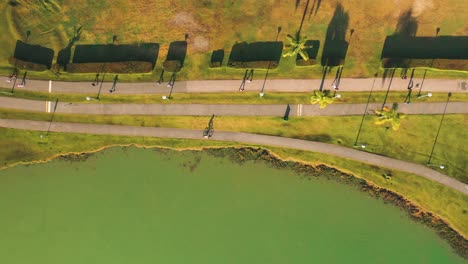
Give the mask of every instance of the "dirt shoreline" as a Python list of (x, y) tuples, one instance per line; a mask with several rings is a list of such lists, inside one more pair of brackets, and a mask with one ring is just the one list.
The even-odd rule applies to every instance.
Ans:
[(366, 180), (354, 175), (340, 171), (340, 170), (323, 164), (315, 165), (308, 164), (300, 161), (284, 160), (265, 148), (241, 146), (239, 147), (207, 147), (185, 148), (174, 148), (158, 146), (149, 146), (130, 144), (125, 145), (114, 145), (102, 147), (88, 152), (73, 152), (55, 155), (44, 160), (28, 162), (20, 162), (0, 167), (0, 170), (19, 165), (27, 165), (41, 163), (45, 163), (56, 159), (69, 161), (72, 162), (83, 161), (100, 151), (113, 147), (130, 147), (134, 146), (139, 148), (152, 149), (184, 151), (204, 151), (213, 156), (229, 158), (233, 162), (241, 164), (247, 161), (258, 161), (265, 162), (268, 166), (279, 169), (288, 169), (292, 170), (302, 178), (308, 180), (315, 178), (323, 178), (336, 181), (335, 182), (352, 186), (374, 198), (381, 199), (386, 203), (393, 204), (406, 212), (411, 219), (427, 226), (436, 231), (437, 235), (449, 243), (452, 248), (457, 254), (465, 259), (468, 259), (468, 241), (445, 221), (435, 214), (425, 210), (397, 193), (375, 185)]

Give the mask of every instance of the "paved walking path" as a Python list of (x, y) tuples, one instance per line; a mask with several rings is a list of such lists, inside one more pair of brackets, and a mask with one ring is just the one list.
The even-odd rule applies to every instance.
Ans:
[[(235, 132), (216, 131), (210, 140), (229, 141), (252, 144), (267, 145), (304, 150), (328, 154), (358, 161), (381, 167), (408, 172), (430, 179), (468, 195), (468, 185), (465, 184), (422, 165), (407, 162), (349, 148), (323, 143), (281, 137)], [(139, 136), (146, 136), (166, 138), (193, 139), (202, 139), (203, 131), (167, 128), (141, 127), (110, 125), (85, 124), (71, 123), (59, 123), (55, 122), (50, 126), (50, 131), (57, 132), (65, 132), (110, 135)], [(39, 121), (0, 119), (0, 127), (4, 127), (29, 130), (42, 131), (47, 131), (50, 122)]]
[[(35, 80), (26, 80), (26, 86), (22, 88), (18, 87), (14, 89), (59, 93), (80, 93), (92, 95), (97, 94), (100, 85), (92, 86), (93, 79), (86, 82), (71, 82)], [(205, 80), (183, 81), (176, 81), (173, 90), (174, 93), (194, 93), (217, 92), (238, 92), (242, 81), (242, 76), (237, 80)], [(120, 94), (155, 94), (168, 93), (170, 89), (167, 86), (167, 82), (159, 85), (155, 82), (125, 83), (121, 82), (117, 83), (115, 92), (111, 94), (108, 92), (112, 86), (114, 75), (108, 75), (103, 85), (101, 92), (107, 95)], [(468, 93), (468, 79), (456, 79), (452, 80), (438, 79), (426, 79), (422, 81), (421, 76), (415, 75), (419, 78), (413, 78), (413, 93), (417, 94), (421, 86), (422, 94), (429, 92), (447, 92)], [(268, 79), (265, 84), (264, 91), (266, 93), (273, 91), (278, 92), (311, 92), (319, 88), (321, 83), (321, 79)], [(375, 79), (371, 78), (342, 78), (339, 87), (339, 91), (369, 91), (373, 85)], [(261, 91), (263, 86), (265, 71), (258, 70), (252, 83), (246, 83), (245, 91)], [(390, 91), (406, 91), (408, 86), (409, 80), (398, 77), (393, 79)], [(386, 91), (389, 83), (389, 79), (383, 82), (381, 78), (377, 78), (374, 87), (374, 91)], [(332, 89), (333, 74), (329, 74), (329, 78), (324, 81), (324, 89)], [(7, 77), (0, 78), (6, 80), (2, 87), (12, 87), (13, 83), (6, 82)], [(17, 84), (22, 80), (20, 75)]]
[[(255, 105), (249, 104), (235, 105), (213, 104), (105, 104), (75, 103), (59, 102), (56, 109), (56, 113), (79, 114), (112, 115), (175, 115), (206, 116), (212, 114), (226, 116), (284, 116), (288, 108), (288, 104), (280, 105)], [(330, 105), (324, 109), (319, 109), (318, 105), (303, 104), (295, 105), (289, 105), (289, 116), (328, 116), (351, 115), (362, 115), (367, 104), (334, 104)], [(31, 111), (44, 112), (52, 112), (55, 107), (55, 102), (30, 100), (5, 97), (0, 97), (0, 108), (6, 108)], [(439, 114), (443, 113), (446, 103), (444, 102), (437, 102), (435, 103), (416, 103), (408, 105), (404, 104), (399, 105), (399, 111), (408, 114)], [(468, 102), (449, 102), (446, 113), (455, 114), (464, 114), (468, 113)], [(374, 103), (369, 105), (368, 112), (371, 113), (373, 109), (381, 109), (382, 103)]]

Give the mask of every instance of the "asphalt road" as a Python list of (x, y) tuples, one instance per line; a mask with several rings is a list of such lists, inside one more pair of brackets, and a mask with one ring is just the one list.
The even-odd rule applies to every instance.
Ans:
[[(354, 115), (362, 115), (365, 109), (366, 104), (333, 104), (328, 106), (324, 109), (319, 109), (318, 105), (314, 105), (306, 104), (302, 105), (265, 105), (243, 104), (239, 105), (209, 104), (111, 104), (75, 103), (59, 102), (56, 109), (56, 113), (79, 114), (106, 115), (178, 115), (201, 116), (207, 116), (212, 114), (224, 116), (284, 116), (289, 106), (289, 116), (331, 116)], [(5, 108), (30, 111), (43, 112), (52, 112), (55, 107), (55, 102), (29, 100), (6, 97), (0, 97), (0, 108)], [(399, 112), (407, 114), (439, 114), (443, 113), (446, 102), (436, 102), (434, 103), (414, 103), (409, 105), (403, 104), (399, 104)], [(463, 114), (468, 113), (468, 102), (450, 102), (445, 113), (454, 114)], [(381, 103), (374, 103), (369, 105), (368, 109), (368, 113), (372, 113), (373, 109), (380, 109)]]
[[(93, 79), (86, 82), (69, 82), (50, 80), (26, 80), (26, 87), (17, 87), (14, 89), (46, 92), (61, 93), (79, 93), (93, 95), (97, 94), (100, 85), (92, 86)], [(238, 92), (242, 81), (242, 76), (237, 80), (208, 80), (176, 81), (173, 90), (174, 93), (191, 93)], [(130, 83), (118, 82), (114, 93), (110, 94), (109, 91), (113, 84), (114, 75), (109, 74), (102, 86), (102, 93), (107, 95), (120, 94), (155, 94), (168, 93), (170, 89), (167, 87), (167, 83), (158, 84), (156, 82), (134, 82)], [(429, 92), (447, 92), (468, 93), (468, 79), (428, 79), (422, 80), (420, 75), (413, 79), (413, 80), (413, 94), (417, 94), (420, 88), (423, 95)], [(273, 92), (311, 92), (320, 88), (321, 83), (321, 79), (267, 79), (264, 88), (264, 93)], [(370, 91), (371, 87), (376, 91), (386, 91), (389, 83), (389, 79), (375, 78), (375, 86), (373, 78), (342, 78), (339, 87), (339, 91)], [(245, 84), (245, 91), (261, 91), (264, 83), (264, 71), (258, 70), (254, 77), (253, 81)], [(409, 79), (393, 78), (390, 91), (406, 91), (408, 87)], [(324, 81), (323, 89), (329, 89), (333, 90), (332, 84), (334, 78), (329, 78)], [(0, 86), (7, 87), (12, 87), (12, 83), (5, 82), (8, 78), (4, 76), (5, 84)]]

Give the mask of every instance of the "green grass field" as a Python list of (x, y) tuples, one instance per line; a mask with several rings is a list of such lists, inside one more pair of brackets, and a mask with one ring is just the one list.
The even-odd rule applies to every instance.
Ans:
[[(170, 42), (184, 40), (184, 35), (189, 34), (187, 56), (183, 70), (178, 74), (178, 79), (229, 79), (241, 77), (242, 71), (226, 67), (208, 68), (212, 50), (225, 49), (225, 63), (233, 45), (237, 42), (275, 41), (278, 27), (282, 29), (278, 36), (278, 41), (286, 41), (286, 34), (293, 35), (299, 28), (304, 14), (302, 33), (310, 39), (321, 40), (317, 61), (320, 61), (326, 36), (327, 30), (337, 8), (336, 1), (320, 1), (320, 8), (310, 0), (306, 10), (306, 0), (177, 0), (173, 1), (119, 0), (76, 0), (72, 2), (57, 0), (17, 0), (1, 2), (0, 35), (0, 71), (5, 74), (11, 71), (11, 67), (6, 60), (13, 55), (16, 40), (20, 39), (31, 44), (43, 45), (53, 49), (56, 57), (60, 50), (64, 49), (73, 37), (76, 29), (82, 26), (82, 34), (76, 44), (136, 43), (153, 42), (162, 45), (154, 73), (129, 75), (128, 80), (133, 81), (155, 79), (166, 56)], [(404, 12), (411, 10), (413, 18), (417, 23), (417, 36), (434, 36), (437, 27), (441, 28), (439, 35), (463, 36), (467, 34), (464, 13), (459, 11), (466, 7), (463, 0), (419, 1), (351, 0), (343, 2), (343, 17), (347, 17), (340, 26), (340, 31), (346, 41), (350, 42), (347, 53), (343, 77), (369, 77), (379, 70), (381, 53), (385, 38), (395, 32), (399, 19)], [(321, 68), (318, 64), (314, 66), (300, 67), (295, 66), (295, 58), (282, 58), (278, 68), (270, 71), (270, 78), (321, 78)], [(56, 77), (50, 71), (36, 73), (30, 72), (30, 78), (52, 78), (66, 80), (74, 80), (83, 79), (85, 75), (64, 73)], [(450, 78), (468, 76), (468, 72), (429, 71), (427, 77)]]
[[(281, 158), (288, 160), (293, 160), (308, 163), (313, 165), (326, 164), (365, 179), (379, 186), (401, 194), (409, 200), (427, 210), (437, 214), (444, 219), (461, 234), (466, 238), (468, 233), (468, 223), (466, 213), (468, 209), (468, 197), (454, 190), (418, 176), (398, 171), (392, 171), (392, 179), (388, 180), (381, 176), (389, 171), (388, 170), (357, 162), (319, 153), (265, 146), (259, 146), (270, 150)], [(213, 147), (240, 146), (238, 143), (197, 140), (188, 140), (166, 139), (143, 137), (128, 137), (92, 135), (65, 133), (52, 133), (45, 139), (40, 139), (39, 132), (0, 128), (0, 134), (3, 138), (0, 142), (0, 158), (3, 162), (0, 166), (10, 166), (19, 162), (30, 162), (47, 160), (58, 155), (72, 152), (77, 153), (96, 151), (106, 146), (135, 144), (150, 147), (167, 147), (179, 149)]]
[[(324, 142), (349, 147), (353, 147), (362, 116), (326, 117), (295, 117), (286, 122), (278, 117), (239, 117), (217, 116), (214, 125), (216, 130), (245, 132), (294, 138)], [(374, 116), (368, 115), (365, 119), (358, 143), (367, 143), (366, 151), (421, 164), (426, 164), (432, 147), (441, 116), (437, 115), (409, 115), (402, 119), (400, 129), (397, 131), (374, 125)], [(464, 135), (468, 125), (466, 115), (447, 115), (442, 128), (432, 160), (432, 164), (442, 164), (446, 166), (441, 172), (464, 182), (468, 183), (466, 159), (468, 153), (465, 147), (468, 141)], [(141, 126), (195, 129), (201, 131), (206, 127), (209, 117), (175, 116), (105, 116), (56, 114), (53, 119), (57, 122), (73, 122)], [(16, 111), (3, 109), (0, 113), (0, 118), (9, 118), (35, 120), (50, 120), (51, 114)]]

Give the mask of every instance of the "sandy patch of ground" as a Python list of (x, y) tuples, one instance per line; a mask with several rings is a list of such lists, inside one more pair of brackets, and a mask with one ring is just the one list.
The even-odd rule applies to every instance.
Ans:
[(189, 38), (187, 41), (190, 46), (191, 51), (198, 52), (204, 52), (210, 50), (210, 43), (208, 38), (203, 35), (206, 30), (204, 26), (198, 21), (189, 13), (184, 12), (180, 12), (175, 15), (173, 19), (168, 22), (182, 29), (189, 34)]
[(433, 0), (415, 0), (413, 3), (412, 9), (413, 11), (413, 16), (417, 17), (418, 16), (422, 14), (426, 10), (434, 8), (434, 5)]

